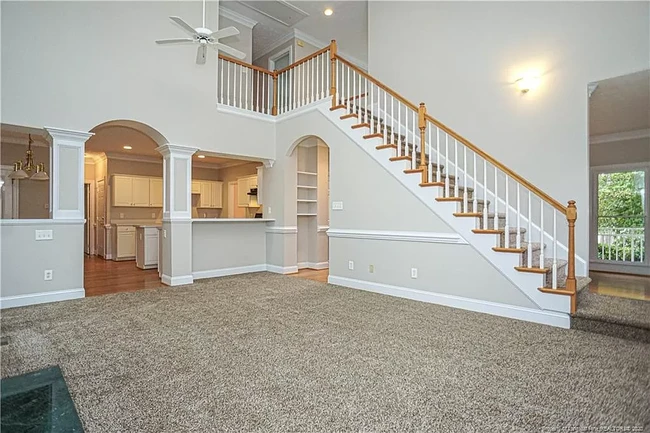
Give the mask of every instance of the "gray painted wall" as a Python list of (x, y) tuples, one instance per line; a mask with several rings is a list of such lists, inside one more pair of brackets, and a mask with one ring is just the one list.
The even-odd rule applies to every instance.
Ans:
[[(1, 252), (2, 252), (0, 283), (1, 297), (14, 296), (83, 288), (83, 227), (83, 223), (54, 223), (50, 220), (43, 220), (37, 224), (21, 223), (12, 220), (10, 224), (0, 223)], [(53, 230), (53, 240), (41, 241), (35, 241), (35, 230)], [(44, 281), (44, 270), (53, 270), (53, 277), (51, 281)]]
[(192, 225), (192, 271), (197, 272), (256, 265), (262, 265), (266, 263), (266, 222), (198, 222), (194, 221)]
[(589, 159), (591, 167), (616, 164), (627, 164), (643, 162), (650, 162), (650, 138), (642, 138), (638, 139), (615, 142), (591, 144)]

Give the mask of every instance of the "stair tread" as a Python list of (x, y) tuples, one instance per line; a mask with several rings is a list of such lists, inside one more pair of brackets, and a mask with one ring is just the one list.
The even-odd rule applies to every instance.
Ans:
[[(545, 274), (551, 272), (552, 268), (553, 260), (552, 258), (545, 258), (544, 263), (544, 268), (535, 267), (519, 266), (515, 267), (516, 270), (524, 272), (543, 273)], [(558, 259), (557, 264), (558, 270), (567, 265), (567, 260), (563, 259)]]

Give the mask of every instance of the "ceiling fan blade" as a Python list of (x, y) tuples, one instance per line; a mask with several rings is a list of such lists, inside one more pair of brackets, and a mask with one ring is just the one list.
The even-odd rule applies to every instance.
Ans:
[(167, 44), (189, 44), (194, 43), (194, 39), (190, 38), (181, 38), (177, 39), (170, 39), (156, 40), (155, 42), (162, 45)]
[(213, 48), (217, 49), (229, 55), (238, 59), (243, 60), (246, 56), (246, 54), (238, 50), (224, 44), (216, 42), (212, 44)]
[(196, 64), (202, 65), (206, 63), (207, 48), (207, 44), (200, 44), (198, 47), (197, 51)]
[(170, 20), (177, 24), (177, 25), (187, 33), (192, 36), (198, 35), (197, 34), (196, 30), (179, 17), (175, 16), (170, 16)]
[(236, 28), (231, 26), (231, 27), (224, 28), (212, 33), (209, 38), (213, 38), (215, 41), (224, 38), (237, 35), (241, 32)]

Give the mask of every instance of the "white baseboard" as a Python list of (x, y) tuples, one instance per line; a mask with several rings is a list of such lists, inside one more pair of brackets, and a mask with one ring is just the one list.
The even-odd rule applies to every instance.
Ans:
[(568, 329), (570, 325), (570, 318), (569, 314), (534, 309), (503, 304), (487, 301), (429, 292), (420, 290), (400, 287), (330, 275), (327, 283), (351, 288), (358, 289), (414, 300), (447, 306), (477, 312), (553, 326)]
[(233, 275), (249, 273), (267, 271), (267, 264), (261, 264), (259, 265), (254, 265), (238, 267), (218, 269), (212, 270), (203, 271), (199, 271), (193, 272), (193, 278), (196, 279), (212, 278)]
[(297, 268), (300, 269), (304, 269), (306, 268), (320, 270), (329, 268), (329, 262), (325, 261), (327, 262), (302, 262), (297, 264)]
[(85, 288), (77, 288), (75, 289), (63, 290), (59, 291), (43, 292), (21, 295), (9, 296), (0, 298), (0, 309), (19, 307), (30, 305), (60, 301), (83, 298), (85, 297)]
[(193, 283), (193, 275), (188, 275), (172, 277), (164, 274), (161, 277), (161, 282), (166, 285), (171, 286), (175, 286), (191, 284)]
[(269, 272), (281, 274), (286, 274), (297, 273), (298, 271), (298, 266), (292, 266), (284, 267), (273, 265), (266, 264), (266, 270)]

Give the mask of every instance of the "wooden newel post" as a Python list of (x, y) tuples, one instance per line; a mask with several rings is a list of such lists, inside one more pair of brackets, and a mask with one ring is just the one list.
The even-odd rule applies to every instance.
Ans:
[(422, 183), (427, 183), (428, 179), (427, 169), (427, 165), (425, 149), (425, 143), (426, 121), (426, 108), (425, 103), (421, 102), (419, 106), (418, 111), (418, 125), (420, 132), (420, 168), (423, 169), (422, 176)]
[(330, 86), (330, 94), (332, 98), (332, 107), (334, 107), (339, 103), (336, 100), (336, 65), (337, 45), (336, 41), (332, 40), (330, 44), (329, 55), (331, 67)]
[(568, 256), (566, 288), (567, 290), (572, 292), (571, 299), (571, 314), (575, 313), (577, 304), (577, 292), (576, 294), (577, 287), (575, 273), (575, 222), (577, 219), (577, 209), (575, 205), (575, 201), (571, 200), (568, 204), (566, 215), (568, 223)]
[(278, 78), (277, 70), (275, 70), (273, 74), (273, 98), (272, 115), (275, 116), (277, 115), (278, 107), (277, 109), (278, 103), (278, 82), (277, 78)]

